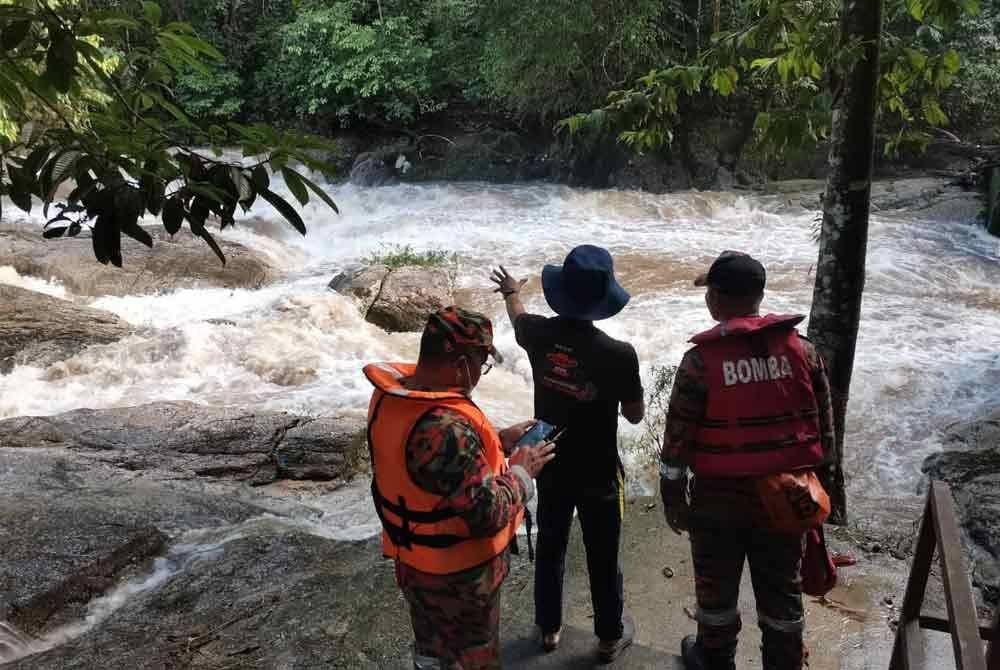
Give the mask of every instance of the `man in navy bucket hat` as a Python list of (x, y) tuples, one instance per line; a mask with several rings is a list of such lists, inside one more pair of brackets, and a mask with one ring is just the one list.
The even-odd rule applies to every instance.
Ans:
[(594, 631), (599, 640), (598, 654), (603, 662), (611, 662), (633, 641), (634, 624), (624, 612), (623, 578), (619, 557), (624, 501), (624, 482), (617, 441), (619, 411), (632, 423), (641, 422), (645, 410), (636, 352), (630, 344), (611, 338), (592, 323), (618, 314), (628, 303), (630, 295), (615, 279), (612, 257), (606, 249), (591, 245), (580, 245), (571, 251), (561, 266), (546, 265), (541, 273), (545, 299), (557, 316), (551, 318), (527, 313), (519, 295), (525, 280), (514, 279), (502, 265), (491, 276), (504, 298), (518, 344), (527, 351), (533, 371), (535, 417), (565, 431), (557, 444), (555, 460), (548, 464), (537, 480), (538, 502), (538, 538), (535, 580), (535, 619), (545, 651), (557, 649), (561, 633), (564, 563), (574, 509), (580, 520), (587, 560), (594, 615)]

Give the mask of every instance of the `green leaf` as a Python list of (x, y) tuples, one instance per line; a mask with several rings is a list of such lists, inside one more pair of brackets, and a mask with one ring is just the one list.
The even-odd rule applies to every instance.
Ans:
[(772, 57), (770, 58), (758, 58), (752, 61), (750, 65), (750, 70), (766, 69), (770, 68), (778, 61), (778, 57)]
[(252, 171), (251, 175), (253, 183), (258, 192), (269, 189), (270, 179), (266, 167), (263, 165), (257, 165)]
[(33, 150), (26, 159), (22, 166), (25, 176), (34, 179), (42, 165), (47, 159), (51, 150), (50, 146), (40, 146)]
[(43, 233), (43, 239), (51, 239), (63, 237), (67, 230), (68, 230), (69, 226), (58, 227), (46, 228)]
[(299, 214), (289, 203), (273, 192), (265, 188), (259, 190), (259, 194), (277, 210), (303, 237), (306, 233), (306, 227)]
[(95, 258), (101, 263), (106, 265), (110, 262), (117, 267), (121, 267), (122, 263), (120, 240), (120, 233), (116, 219), (113, 204), (110, 210), (103, 211), (97, 216), (92, 231), (92, 242)]
[(154, 26), (159, 26), (162, 19), (162, 10), (160, 6), (153, 2), (146, 1), (142, 2), (145, 16), (148, 22)]
[(162, 213), (162, 218), (166, 231), (171, 235), (175, 235), (180, 229), (184, 219), (185, 214), (183, 205), (178, 197), (171, 197), (165, 201)]
[(26, 213), (30, 213), (32, 206), (31, 196), (28, 192), (19, 191), (9, 193), (9, 197), (13, 204)]
[(153, 248), (153, 240), (150, 234), (143, 228), (135, 222), (131, 222), (130, 224), (122, 228), (122, 232), (139, 242), (150, 248)]
[(212, 201), (221, 205), (225, 205), (230, 198), (229, 194), (214, 185), (204, 182), (197, 183), (189, 183), (187, 187), (191, 191)]
[[(331, 197), (319, 186), (310, 179), (300, 173), (295, 173), (310, 190), (311, 190), (331, 208), (335, 213), (340, 214), (339, 209)], [(291, 168), (286, 169), (291, 170)]]
[(0, 45), (7, 51), (12, 51), (18, 47), (24, 40), (28, 34), (31, 26), (31, 21), (25, 20), (21, 20), (12, 23), (5, 27), (0, 35)]
[(222, 250), (212, 235), (203, 227), (197, 233), (209, 246), (221, 261), (223, 265), (226, 265), (226, 259)]
[(46, 56), (45, 80), (59, 93), (68, 93), (73, 82), (77, 62), (75, 42), (74, 38), (58, 32), (50, 44)]
[(169, 113), (178, 121), (184, 125), (189, 126), (193, 125), (189, 117), (177, 106), (156, 93), (148, 93), (148, 96), (158, 104), (163, 109)]
[(286, 184), (291, 192), (303, 207), (308, 204), (309, 200), (308, 190), (296, 172), (290, 168), (286, 167), (282, 167), (281, 172)]
[(54, 164), (52, 172), (52, 181), (53, 185), (57, 185), (63, 181), (70, 173), (81, 156), (81, 152), (73, 150), (69, 150), (57, 155), (54, 159)]
[(955, 50), (951, 49), (942, 54), (942, 62), (949, 74), (955, 74), (960, 70), (961, 64), (961, 57)]
[(255, 195), (251, 181), (245, 175), (241, 169), (235, 166), (229, 166), (229, 173), (230, 179), (236, 188), (238, 201), (242, 203), (250, 200)]

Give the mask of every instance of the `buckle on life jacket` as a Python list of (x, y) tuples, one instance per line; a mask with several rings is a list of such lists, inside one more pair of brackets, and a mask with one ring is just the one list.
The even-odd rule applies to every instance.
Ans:
[[(384, 529), (392, 543), (401, 548), (412, 550), (413, 544), (433, 548), (448, 548), (472, 538), (449, 534), (423, 534), (414, 532), (411, 523), (426, 524), (436, 523), (459, 516), (453, 509), (434, 510), (427, 512), (411, 510), (406, 505), (405, 498), (399, 496), (397, 504), (382, 496), (373, 477), (372, 492), (376, 512)], [(397, 524), (388, 519), (385, 513), (386, 510), (400, 518), (402, 524)]]

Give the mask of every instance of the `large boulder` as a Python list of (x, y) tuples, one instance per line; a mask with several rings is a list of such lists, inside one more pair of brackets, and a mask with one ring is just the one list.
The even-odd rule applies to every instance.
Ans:
[(945, 451), (931, 455), (924, 462), (922, 470), (932, 478), (949, 484), (957, 504), (972, 560), (974, 584), (982, 588), (987, 599), (994, 603), (1000, 603), (1000, 409), (983, 418), (950, 426), (947, 435), (949, 443)]
[(347, 425), (335, 419), (302, 417), (282, 412), (256, 412), (237, 408), (207, 407), (188, 402), (158, 402), (140, 406), (98, 410), (82, 409), (47, 417), (18, 417), (0, 421), (0, 447), (30, 449), (42, 446), (63, 449), (133, 472), (141, 472), (146, 478), (167, 480), (228, 479), (259, 485), (282, 479), (326, 481), (351, 478), (364, 464), (364, 444), (360, 426)]
[(398, 183), (398, 178), (394, 162), (390, 162), (394, 157), (385, 157), (375, 154), (363, 154), (358, 156), (349, 174), (349, 183), (363, 187), (378, 187)]
[(68, 358), (90, 345), (114, 342), (130, 332), (129, 326), (111, 313), (75, 304), (71, 302), (18, 287), (0, 284), (0, 374), (8, 372), (14, 365), (27, 364), (43, 366)]
[(359, 309), (367, 321), (390, 332), (421, 332), (429, 314), (455, 302), (452, 277), (446, 269), (437, 267), (416, 267), (408, 266), (392, 269), (382, 265), (374, 265), (338, 274), (329, 284), (330, 289), (353, 297), (358, 301)]
[(85, 237), (45, 240), (37, 228), (22, 226), (2, 226), (0, 230), (0, 266), (12, 266), (22, 275), (59, 280), (74, 294), (90, 296), (142, 294), (196, 287), (257, 288), (270, 282), (279, 274), (261, 255), (236, 242), (217, 236), (217, 240), (227, 260), (224, 266), (204, 242), (184, 230), (171, 237), (160, 226), (147, 229), (155, 241), (150, 249), (126, 236), (122, 240), (123, 268), (100, 264), (94, 258), (91, 240)]

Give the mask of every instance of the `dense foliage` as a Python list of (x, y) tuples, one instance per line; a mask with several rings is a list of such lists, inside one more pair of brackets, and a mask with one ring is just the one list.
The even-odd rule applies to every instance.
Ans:
[[(188, 20), (226, 55), (227, 68), (207, 75), (186, 74), (177, 92), (195, 113), (206, 118), (229, 116), (327, 129), (363, 123), (403, 125), (454, 106), (546, 123), (594, 107), (605, 113), (588, 121), (617, 121), (625, 140), (641, 148), (669, 142), (680, 117), (698, 110), (690, 98), (729, 97), (733, 108), (762, 110), (757, 133), (773, 148), (823, 139), (828, 131), (831, 106), (837, 95), (837, 81), (858, 52), (858, 45), (839, 44), (839, 0), (550, 0), (546, 2), (491, 0), (200, 0), (182, 5), (177, 19)], [(926, 141), (929, 127), (994, 123), (1000, 116), (998, 13), (995, 3), (985, 3), (981, 14), (976, 0), (888, 0), (883, 66), (882, 126), (891, 129), (890, 150), (900, 143)]]
[[(161, 217), (167, 232), (175, 234), (184, 223), (226, 262), (206, 224), (214, 214), (222, 227), (233, 224), (237, 207), (248, 211), (260, 197), (304, 234), (306, 229), (295, 208), (270, 189), (269, 171), (280, 171), (293, 195), (304, 205), (313, 193), (334, 207), (328, 195), (292, 166), (294, 162), (325, 171), (329, 167), (313, 158), (312, 150), (329, 148), (325, 142), (259, 125), (249, 126), (231, 122), (204, 126), (195, 123), (177, 102), (178, 78), (191, 71), (203, 77), (225, 77), (205, 64), (223, 59), (216, 48), (198, 38), (190, 25), (165, 18), (159, 5), (149, 2), (126, 4), (122, 9), (98, 8), (52, 0), (19, 0), (0, 5), (0, 39), (4, 48), (0, 74), (0, 192), (21, 209), (31, 212), (34, 197), (43, 201), (46, 214), (64, 185), (72, 191), (58, 202), (45, 237), (75, 236), (89, 227), (96, 259), (121, 266), (121, 234), (152, 246), (152, 237), (138, 222), (145, 213)], [(199, 146), (240, 147), (251, 162), (224, 159), (221, 154), (192, 149)]]
[[(176, 231), (184, 220), (195, 234), (215, 246), (204, 225), (212, 215), (228, 226), (237, 208), (249, 208), (260, 196), (303, 231), (296, 209), (269, 190), (269, 170), (280, 172), (298, 201), (327, 196), (293, 165), (329, 170), (315, 157), (328, 146), (290, 130), (307, 128), (324, 133), (352, 125), (407, 126), (449, 109), (506, 116), (544, 128), (576, 111), (591, 109), (562, 123), (572, 130), (596, 129), (643, 150), (669, 145), (676, 129), (707, 114), (750, 114), (760, 145), (776, 151), (825, 139), (842, 77), (859, 55), (862, 45), (840, 42), (839, 0), (548, 0), (195, 0), (158, 5), (137, 0), (0, 0), (0, 176), (0, 187), (15, 205), (29, 210), (34, 195), (48, 205), (64, 183), (73, 189), (50, 228), (51, 236), (72, 235), (92, 226), (98, 260), (120, 263), (117, 241), (122, 233), (149, 241), (137, 222), (143, 214), (163, 215), (167, 230)], [(980, 8), (977, 0), (887, 0), (880, 97), (880, 125), (888, 152), (905, 143), (926, 143), (936, 127), (981, 128), (1000, 121), (1000, 10), (993, 1)], [(247, 164), (190, 148), (236, 146), (253, 159)]]
[[(820, 142), (828, 137), (833, 109), (841, 91), (842, 81), (863, 53), (863, 44), (840, 39), (840, 0), (748, 0), (736, 3), (741, 10), (732, 16), (732, 26), (720, 25), (709, 47), (699, 51), (696, 57), (654, 70), (639, 79), (634, 87), (609, 93), (608, 103), (592, 112), (574, 115), (562, 124), (571, 131), (617, 131), (621, 140), (641, 151), (669, 145), (675, 129), (683, 122), (683, 101), (711, 95), (722, 97), (740, 96), (756, 113), (757, 140), (768, 149), (780, 152), (791, 146)], [(959, 21), (979, 14), (978, 0), (887, 0), (882, 42), (879, 91), (880, 129), (887, 134), (885, 153), (893, 153), (903, 145), (925, 146), (931, 138), (930, 130), (950, 123), (939, 101), (961, 71), (961, 56), (956, 49)]]

